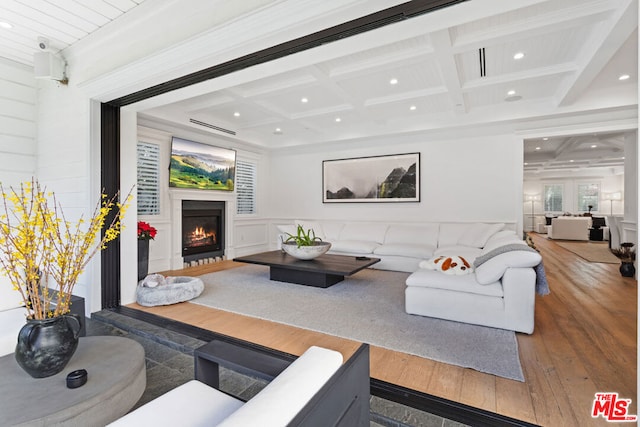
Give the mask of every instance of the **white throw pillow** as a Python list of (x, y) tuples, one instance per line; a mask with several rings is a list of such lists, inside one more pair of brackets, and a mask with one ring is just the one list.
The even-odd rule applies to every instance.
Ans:
[(371, 241), (383, 244), (388, 225), (384, 223), (347, 223), (342, 229), (340, 233), (340, 240), (359, 241)]
[(327, 241), (331, 242), (335, 241), (339, 239), (340, 232), (344, 226), (344, 223), (324, 222), (322, 225), (322, 229), (324, 233), (326, 240)]
[(484, 285), (492, 283), (502, 278), (507, 268), (520, 268), (535, 267), (540, 263), (542, 259), (539, 253), (526, 250), (515, 250), (503, 253), (492, 258), (475, 268), (476, 278), (477, 282)]
[(465, 275), (473, 272), (472, 264), (463, 257), (459, 256), (438, 256), (429, 260), (423, 261), (419, 264), (419, 267), (425, 269), (438, 271), (448, 275)]
[(420, 245), (437, 246), (438, 240), (438, 234), (439, 228), (438, 224), (420, 225), (398, 225), (394, 224), (389, 226), (386, 232), (384, 239), (384, 244), (413, 244)]
[(485, 248), (488, 244), (489, 245), (498, 240), (503, 240), (507, 238), (511, 238), (517, 240), (521, 240), (517, 235), (515, 231), (513, 230), (501, 230), (489, 237), (489, 238), (485, 244)]
[(493, 224), (475, 223), (476, 224), (471, 224), (458, 240), (457, 244), (474, 247), (482, 248), (490, 237), (503, 229), (505, 225), (502, 223)]

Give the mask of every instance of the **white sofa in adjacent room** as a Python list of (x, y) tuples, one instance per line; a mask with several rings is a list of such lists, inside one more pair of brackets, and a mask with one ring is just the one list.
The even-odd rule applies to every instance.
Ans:
[(553, 218), (551, 227), (549, 230), (549, 238), (560, 240), (570, 240), (589, 241), (589, 229), (591, 226), (591, 217), (579, 217), (563, 216), (561, 217)]

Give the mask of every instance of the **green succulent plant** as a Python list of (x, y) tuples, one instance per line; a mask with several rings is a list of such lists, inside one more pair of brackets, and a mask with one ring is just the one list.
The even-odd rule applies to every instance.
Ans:
[(292, 241), (296, 243), (298, 247), (305, 246), (313, 246), (317, 242), (321, 242), (322, 240), (321, 238), (316, 236), (314, 230), (310, 228), (305, 233), (305, 231), (301, 224), (297, 226), (297, 231), (295, 235), (288, 233), (286, 233), (288, 236), (284, 243), (292, 242)]

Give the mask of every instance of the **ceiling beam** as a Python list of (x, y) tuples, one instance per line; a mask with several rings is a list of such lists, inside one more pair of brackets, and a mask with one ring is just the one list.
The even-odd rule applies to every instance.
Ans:
[(454, 51), (458, 53), (477, 48), (503, 44), (506, 37), (511, 41), (535, 37), (575, 27), (581, 27), (591, 25), (603, 20), (613, 7), (610, 1), (599, 1), (586, 4), (582, 3), (576, 6), (535, 15), (535, 17), (515, 20), (511, 19), (504, 23), (481, 26), (481, 29), (469, 31), (461, 34), (457, 34), (453, 43)]
[(621, 7), (614, 10), (611, 17), (594, 32), (591, 40), (586, 40), (583, 46), (583, 54), (576, 57), (583, 59), (578, 64), (579, 70), (560, 87), (555, 97), (557, 106), (565, 106), (573, 104), (584, 92), (595, 78), (604, 68), (638, 26), (638, 17), (637, 2), (633, 0), (618, 0), (622, 3), (626, 3), (626, 7)]
[(470, 0), (414, 0), (323, 30), (225, 62), (142, 90), (110, 101), (109, 104), (116, 106), (125, 106), (162, 94), (212, 79), (255, 65), (267, 62), (284, 57), (351, 36), (369, 31), (416, 16), (424, 14), (456, 4), (465, 2)]
[(462, 92), (462, 84), (460, 79), (460, 75), (453, 50), (449, 28), (431, 33), (430, 37), (434, 51), (435, 60), (439, 67), (442, 80), (450, 98), (453, 111), (457, 114), (464, 114), (469, 110)]

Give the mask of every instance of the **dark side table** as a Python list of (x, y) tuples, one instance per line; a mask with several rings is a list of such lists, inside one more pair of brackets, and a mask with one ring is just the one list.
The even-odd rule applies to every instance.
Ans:
[(603, 241), (603, 229), (601, 228), (590, 228), (589, 231), (589, 240), (594, 241)]

